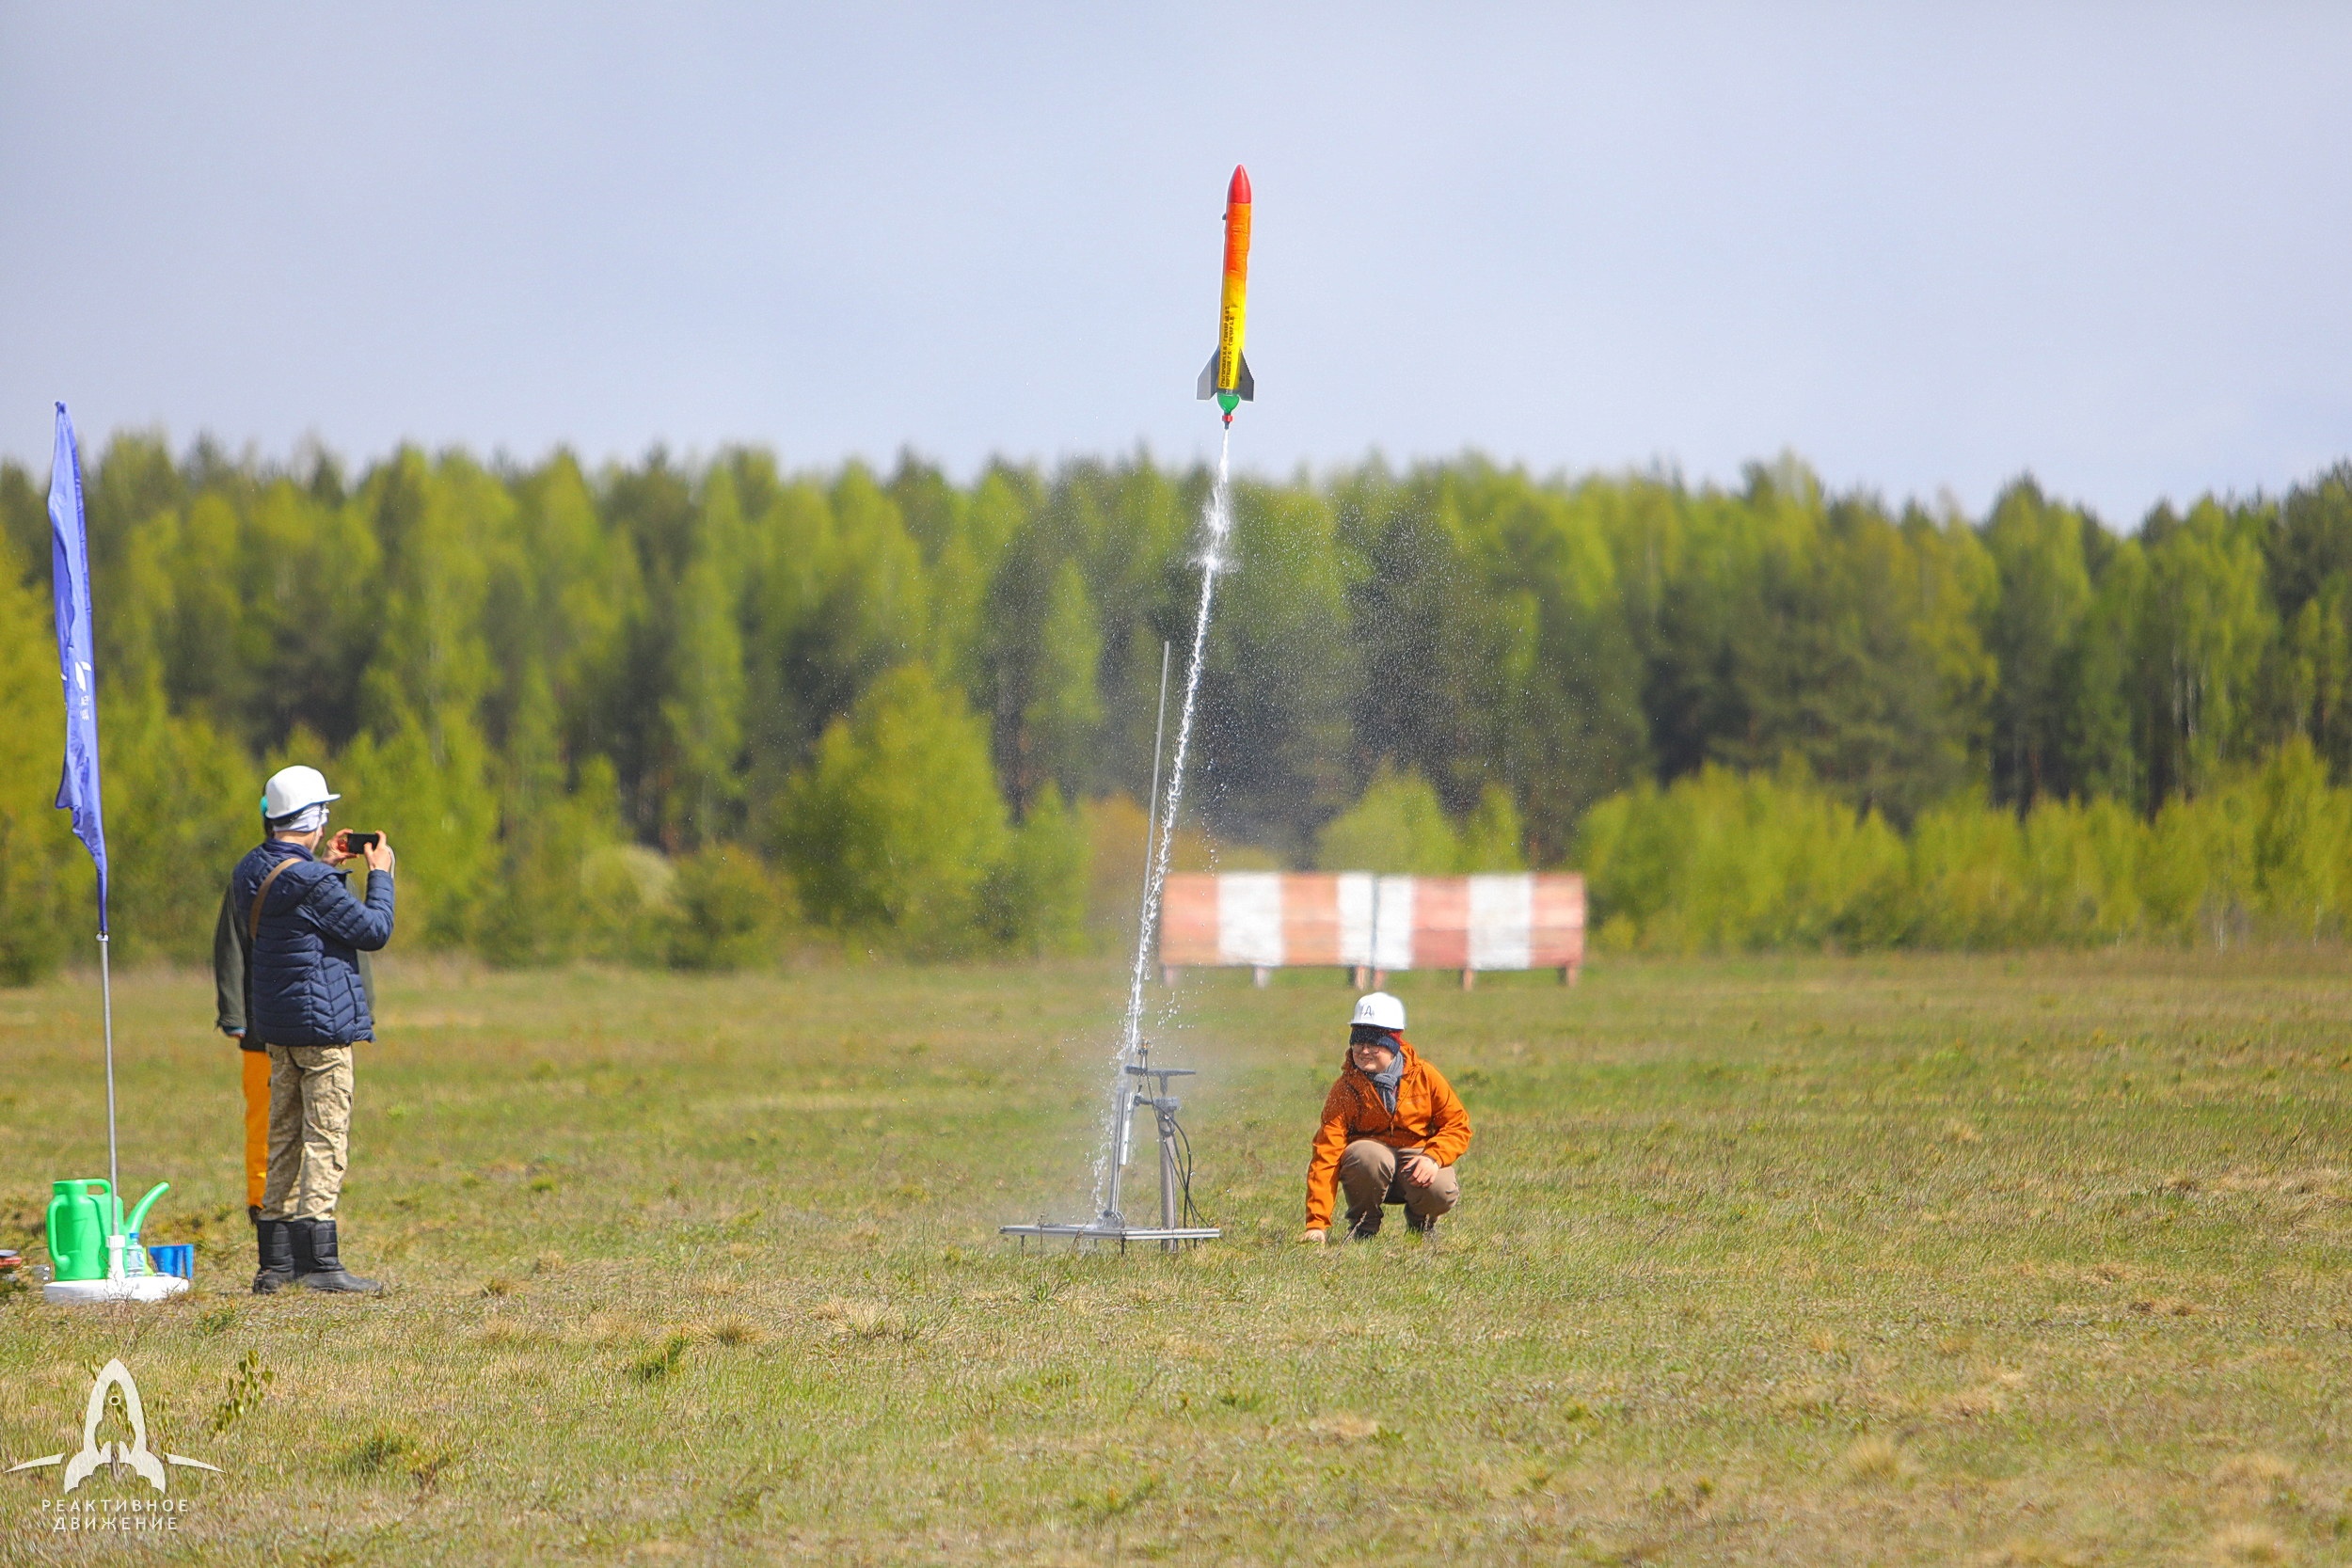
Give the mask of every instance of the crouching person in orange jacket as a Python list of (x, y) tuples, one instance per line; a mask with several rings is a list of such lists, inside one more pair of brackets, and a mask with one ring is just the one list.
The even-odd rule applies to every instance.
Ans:
[(1405, 1008), (1397, 997), (1375, 991), (1357, 1003), (1343, 1072), (1327, 1095), (1308, 1173), (1307, 1226), (1302, 1242), (1324, 1243), (1331, 1226), (1335, 1185), (1346, 1191), (1349, 1238), (1369, 1239), (1382, 1228), (1384, 1204), (1403, 1204), (1409, 1230), (1426, 1235), (1460, 1200), (1459, 1183), (1454, 1167), (1471, 1141), (1471, 1127), (1464, 1106), (1442, 1074), (1404, 1039)]

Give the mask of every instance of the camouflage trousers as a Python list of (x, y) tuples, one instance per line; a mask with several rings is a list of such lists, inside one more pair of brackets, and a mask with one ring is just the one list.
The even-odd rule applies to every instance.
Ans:
[(262, 1205), (262, 1217), (272, 1220), (332, 1219), (346, 1168), (354, 1083), (352, 1048), (348, 1045), (317, 1047), (271, 1044), (267, 1180)]

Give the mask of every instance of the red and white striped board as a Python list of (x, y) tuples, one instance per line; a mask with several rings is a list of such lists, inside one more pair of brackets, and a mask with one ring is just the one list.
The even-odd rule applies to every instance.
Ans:
[(1249, 966), (1261, 984), (1278, 967), (1336, 966), (1371, 974), (1375, 986), (1388, 971), (1459, 969), (1467, 989), (1477, 971), (1558, 969), (1564, 983), (1573, 983), (1582, 962), (1585, 908), (1583, 879), (1576, 874), (1502, 874), (1450, 877), (1243, 872), (1173, 875), (1166, 884), (1161, 927), (1161, 964), (1168, 978), (1185, 967)]

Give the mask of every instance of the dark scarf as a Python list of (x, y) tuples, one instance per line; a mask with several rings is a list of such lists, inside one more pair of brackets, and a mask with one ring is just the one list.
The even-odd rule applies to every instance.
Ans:
[(1405, 1063), (1401, 1048), (1393, 1051), (1391, 1063), (1380, 1072), (1369, 1075), (1387, 1111), (1393, 1117), (1397, 1111), (1398, 1090)]

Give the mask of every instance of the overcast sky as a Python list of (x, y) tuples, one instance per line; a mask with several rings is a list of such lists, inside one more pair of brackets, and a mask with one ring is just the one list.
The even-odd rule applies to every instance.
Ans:
[(2280, 487), (2351, 451), (2352, 8), (1854, 5), (1851, 7), (1062, 6), (123, 5), (0, 2), (0, 452), (46, 464), (51, 399), (69, 401), (88, 444), (133, 424), (283, 457), (307, 435), (362, 460), (405, 438), (532, 458), (563, 442), (594, 459), (756, 441), (797, 465), (918, 450), (967, 476), (985, 456), (1211, 452), (1216, 421), (1192, 388), (1213, 343), (1223, 184), (1238, 160), (1256, 185), (1248, 350), (1261, 397), (1236, 419), (1235, 462), (1262, 472), (1479, 451), (1543, 471), (1673, 465), (1693, 481), (1737, 482), (1741, 463), (1793, 449), (1833, 483), (1978, 507), (2021, 470), (2128, 527), (2158, 498)]

